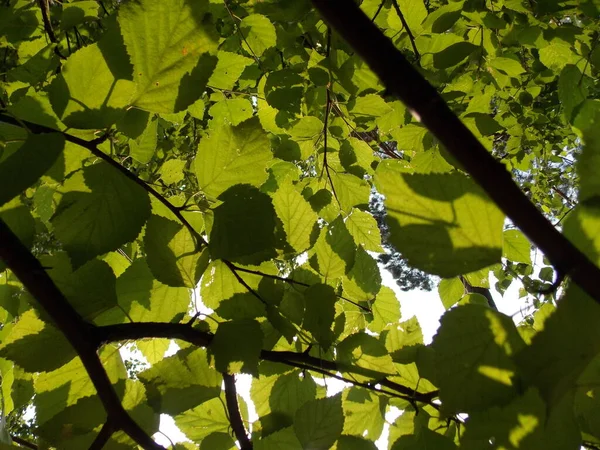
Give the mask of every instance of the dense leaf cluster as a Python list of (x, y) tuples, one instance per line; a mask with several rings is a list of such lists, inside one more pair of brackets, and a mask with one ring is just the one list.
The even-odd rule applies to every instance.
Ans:
[[(170, 415), (189, 440), (172, 448), (191, 449), (375, 449), (392, 407), (403, 412), (389, 427), (388, 448), (569, 449), (600, 446), (600, 296), (597, 282), (600, 271), (600, 99), (600, 5), (593, 1), (459, 0), (371, 0), (355, 1), (219, 0), (32, 1), (3, 0), (0, 9), (0, 323), (1, 423), (7, 418), (12, 439), (1, 429), (0, 441), (38, 448), (81, 449), (162, 449), (153, 439), (162, 413)], [(403, 320), (394, 290), (383, 285), (378, 260), (395, 269), (400, 286), (431, 288), (432, 275), (442, 278), (438, 290), (446, 311), (433, 342), (426, 346), (416, 318)], [(521, 325), (496, 310), (489, 289), (492, 270), (502, 294), (516, 278), (522, 283), (521, 296), (535, 300), (536, 311)], [(257, 419), (237, 392), (235, 374), (252, 374), (250, 393)], [(547, 256), (540, 271), (532, 260), (532, 249)], [(27, 408), (35, 414), (31, 425), (23, 426), (22, 413)], [(334, 379), (345, 383), (335, 396), (328, 388)], [(133, 342), (145, 361), (127, 356)]]

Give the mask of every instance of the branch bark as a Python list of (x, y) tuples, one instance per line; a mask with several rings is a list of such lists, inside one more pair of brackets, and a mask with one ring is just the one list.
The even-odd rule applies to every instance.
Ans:
[(253, 445), (248, 436), (240, 412), (237, 397), (237, 393), (235, 381), (235, 376), (227, 373), (223, 373), (226, 403), (229, 417), (229, 420), (235, 436), (239, 443), (241, 450), (253, 450)]
[(84, 321), (70, 304), (48, 275), (40, 263), (20, 241), (4, 221), (0, 219), (0, 257), (31, 294), (35, 298), (65, 336), (80, 358), (95, 388), (108, 416), (108, 420), (115, 424), (132, 438), (138, 445), (148, 450), (159, 450), (164, 448), (154, 442), (151, 438), (131, 417), (123, 407), (117, 395), (97, 354), (98, 345), (94, 337), (93, 326)]
[[(377, 392), (386, 393), (373, 388), (377, 384), (383, 386), (417, 402), (430, 404), (438, 395), (437, 391), (422, 393), (388, 379), (389, 374), (382, 373), (377, 371), (314, 357), (305, 353), (300, 353), (285, 351), (279, 351), (261, 350), (260, 360), (275, 362), (308, 370), (312, 370), (331, 376), (339, 371), (372, 378), (371, 388)], [(179, 339), (200, 347), (209, 347), (214, 336), (210, 333), (201, 331), (184, 324), (170, 323), (147, 323), (131, 323), (103, 326), (95, 329), (96, 339), (100, 342), (112, 342), (150, 338), (160, 338)], [(361, 383), (345, 378), (347, 382), (364, 387), (365, 383)]]
[(312, 0), (313, 4), (325, 19), (354, 49), (380, 78), (388, 90), (399, 98), (439, 140), (497, 205), (529, 238), (548, 258), (559, 273), (567, 275), (598, 303), (600, 303), (600, 270), (564, 236), (554, 228), (521, 191), (503, 165), (495, 160), (492, 156), (452, 111), (437, 92), (406, 59), (387, 37), (378, 29), (353, 1)]

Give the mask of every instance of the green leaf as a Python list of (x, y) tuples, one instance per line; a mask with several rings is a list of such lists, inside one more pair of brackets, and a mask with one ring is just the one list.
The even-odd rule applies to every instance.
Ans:
[(328, 226), (322, 229), (314, 248), (318, 265), (319, 272), (327, 279), (337, 278), (346, 274), (351, 268), (354, 262), (355, 245), (340, 215)]
[(136, 87), (133, 104), (142, 109), (159, 113), (172, 113), (184, 110), (199, 98), (216, 64), (216, 59), (208, 54), (216, 51), (217, 39), (206, 17), (207, 2), (203, 1), (190, 2), (178, 0), (169, 0), (157, 3), (150, 0), (143, 0), (125, 4), (119, 10), (118, 19), (125, 44), (133, 66), (133, 77)]
[(208, 81), (208, 85), (217, 89), (232, 90), (245, 68), (253, 63), (253, 60), (244, 56), (233, 53), (220, 50), (217, 55), (218, 59), (215, 69)]
[(296, 252), (301, 252), (307, 249), (311, 243), (310, 238), (311, 232), (318, 218), (317, 214), (313, 211), (310, 205), (296, 189), (292, 183), (283, 183), (272, 196), (273, 200), (273, 205), (278, 217), (282, 221), (284, 230), (287, 237), (287, 241)]
[(493, 68), (501, 72), (506, 75), (513, 77), (517, 77), (525, 72), (521, 64), (515, 59), (504, 57), (495, 57), (487, 63)]
[(114, 69), (101, 48), (98, 44), (91, 44), (77, 51), (66, 60), (60, 73), (51, 84), (49, 90), (50, 100), (55, 113), (67, 126), (85, 129), (107, 128), (121, 118), (125, 113), (125, 107), (131, 104), (135, 90), (134, 84), (130, 80), (122, 78), (118, 72)]
[(335, 396), (308, 402), (297, 411), (294, 421), (294, 429), (297, 437), (303, 448), (330, 448), (341, 435), (344, 423), (341, 397), (339, 394)]
[(259, 357), (262, 347), (263, 333), (258, 322), (251, 320), (239, 320), (228, 322), (220, 323), (210, 346), (210, 351), (214, 358), (216, 369), (220, 372), (236, 373), (240, 372), (253, 374), (257, 375)]
[(238, 281), (233, 272), (223, 261), (218, 260), (211, 262), (205, 271), (201, 283), (201, 295), (204, 305), (212, 309), (217, 309), (221, 302), (230, 298), (237, 294), (246, 292), (245, 287)]
[(390, 227), (390, 240), (394, 245), (415, 267), (443, 277), (450, 277), (474, 271), (500, 261), (502, 247), (502, 229), (504, 217), (500, 210), (492, 203), (478, 186), (465, 176), (457, 173), (447, 174), (411, 174), (404, 172), (401, 166), (393, 161), (385, 161), (378, 166), (375, 180), (378, 190), (386, 196), (385, 202), (388, 212), (388, 223)]
[(225, 125), (210, 130), (208, 137), (201, 139), (194, 165), (199, 185), (206, 195), (217, 197), (229, 188), (240, 183), (252, 185), (258, 187), (267, 179), (267, 165), (272, 158), (269, 141), (256, 119), (247, 121), (236, 127)]
[(569, 46), (565, 43), (561, 42), (557, 39), (539, 50), (539, 57), (541, 62), (550, 69), (555, 70), (563, 69), (568, 64), (576, 64), (579, 58), (574, 54)]
[(221, 391), (222, 376), (213, 368), (209, 366), (207, 358), (207, 350), (200, 348), (183, 350), (158, 362), (151, 367), (138, 374), (139, 379), (143, 382), (149, 393), (149, 404), (156, 409), (172, 415), (178, 414), (210, 399), (218, 397)]
[(342, 211), (349, 212), (354, 207), (362, 205), (367, 205), (369, 200), (370, 190), (369, 184), (364, 180), (350, 174), (332, 172), (331, 175), (331, 180), (336, 198)]
[(73, 271), (68, 256), (64, 253), (58, 253), (52, 256), (45, 255), (41, 257), (40, 261), (53, 281), (65, 296), (69, 302), (83, 318), (90, 321), (100, 314), (117, 305), (116, 286), (116, 278), (111, 268), (106, 262), (94, 259)]
[(383, 344), (376, 338), (365, 333), (360, 332), (351, 335), (338, 344), (337, 349), (337, 356), (338, 360), (346, 365), (350, 365), (371, 370), (384, 374), (395, 375), (395, 370), (394, 365), (391, 357)]
[(144, 189), (104, 162), (87, 167), (83, 170), (86, 186), (81, 186), (79, 191), (70, 191), (64, 194), (51, 221), (57, 236), (71, 257), (75, 266), (79, 266), (95, 256), (118, 249), (122, 245), (134, 239), (140, 232), (150, 213), (150, 204), (148, 196)]
[[(10, 360), (29, 372), (41, 372), (53, 370), (60, 367), (72, 359), (77, 354), (60, 331), (39, 319), (34, 310), (29, 310), (22, 314), (19, 319), (14, 325), (4, 327), (0, 333), (0, 356)], [(52, 352), (48, 352), (48, 348), (52, 348)]]
[[(428, 11), (424, 4), (423, 0), (406, 0), (401, 3), (401, 11), (405, 17), (407, 23), (414, 35), (423, 29), (422, 23), (428, 15)], [(388, 23), (391, 28), (397, 30), (401, 30), (403, 25), (395, 11), (388, 14)]]
[(441, 319), (441, 326), (433, 341), (432, 346), (435, 351), (435, 364), (438, 375), (438, 381), (443, 409), (448, 413), (481, 411), (494, 405), (506, 403), (516, 394), (518, 387), (515, 382), (517, 367), (511, 359), (524, 345), (510, 317), (505, 316), (484, 306), (470, 304), (449, 310)]
[(458, 302), (465, 294), (465, 287), (459, 277), (454, 278), (441, 280), (438, 286), (438, 292), (443, 305), (444, 305), (445, 309), (448, 309)]
[[(74, 405), (82, 398), (95, 396), (96, 390), (80, 359), (76, 357), (55, 370), (41, 373), (35, 378), (35, 388), (40, 397), (55, 395), (61, 391), (65, 396), (63, 405), (59, 402), (43, 401), (38, 402), (36, 406), (37, 417), (42, 424), (55, 415), (60, 413), (62, 408)], [(98, 356), (104, 367), (111, 383), (115, 384), (127, 377), (127, 373), (119, 352), (114, 346), (108, 345), (101, 350)]]
[(378, 293), (381, 287), (381, 275), (376, 261), (367, 253), (363, 247), (359, 245), (356, 253), (354, 265), (349, 273), (349, 276), (364, 293), (374, 295)]
[(268, 396), (268, 401), (271, 411), (282, 413), (287, 415), (291, 418), (293, 418), (297, 410), (307, 402), (315, 399), (317, 389), (315, 381), (310, 375), (304, 375), (298, 369), (277, 377), (276, 377)]
[(184, 412), (175, 417), (175, 423), (180, 430), (191, 440), (198, 443), (203, 442), (207, 437), (213, 433), (228, 433), (230, 426), (229, 417), (226, 410), (224, 398), (214, 398), (203, 403), (194, 408)]
[[(275, 238), (275, 212), (269, 196), (248, 185), (235, 185), (224, 192), (218, 197), (222, 202), (214, 211), (214, 221), (210, 235), (209, 244), (210, 252), (213, 259), (226, 259), (239, 262), (243, 264), (258, 264), (268, 259), (274, 255)], [(235, 240), (230, 236), (236, 236)]]
[(214, 104), (209, 110), (209, 114), (212, 116), (216, 123), (223, 124), (230, 124), (236, 126), (253, 116), (253, 107), (249, 100), (245, 98), (238, 98), (228, 99), (226, 98)]
[(154, 365), (155, 364), (163, 359), (166, 352), (171, 344), (171, 340), (167, 339), (153, 339), (149, 340), (143, 341), (138, 341), (136, 344), (137, 347), (142, 353), (150, 365)]
[(4, 204), (33, 185), (45, 173), (49, 170), (63, 150), (65, 145), (65, 139), (61, 134), (55, 133), (47, 134), (31, 134), (19, 149), (11, 155), (0, 161), (0, 206)]
[(187, 228), (181, 224), (157, 215), (152, 215), (147, 222), (144, 242), (148, 265), (157, 280), (167, 285), (177, 287), (195, 287), (207, 266), (209, 256), (207, 251), (199, 251), (194, 237)]
[(90, 0), (80, 0), (78, 1), (64, 4), (60, 21), (60, 25), (63, 30), (69, 30), (82, 23), (88, 21), (97, 20), (100, 6), (96, 1)]
[(337, 443), (337, 449), (342, 450), (376, 450), (377, 448), (373, 442), (369, 440), (361, 438), (357, 436), (342, 435)]
[(531, 264), (531, 244), (521, 231), (514, 229), (510, 230), (505, 230), (503, 234), (504, 235), (503, 252), (502, 256), (512, 261), (528, 264)]
[(312, 116), (304, 116), (289, 130), (289, 134), (293, 137), (300, 149), (300, 156), (303, 160), (307, 158), (315, 152), (317, 143), (321, 137), (324, 129), (324, 124), (319, 118)]
[(438, 450), (453, 450), (457, 448), (456, 444), (450, 439), (444, 436), (426, 428), (422, 428), (418, 434), (403, 436), (399, 439), (395, 441), (390, 450), (414, 450), (427, 449), (429, 448)]
[[(344, 423), (343, 434), (338, 442), (338, 446), (349, 445), (349, 448), (354, 448), (351, 444), (359, 445), (358, 448), (366, 448), (364, 442), (357, 442), (357, 436), (375, 441), (380, 435), (383, 430), (385, 422), (385, 412), (387, 400), (370, 392), (364, 388), (352, 387), (343, 394), (343, 401)], [(374, 446), (373, 442), (370, 443)]]
[(242, 33), (245, 37), (243, 45), (248, 52), (252, 55), (258, 57), (262, 56), (265, 51), (270, 48), (275, 46), (277, 38), (275, 28), (268, 18), (259, 14), (252, 14), (242, 19), (240, 26)]
[(600, 338), (598, 328), (591, 325), (600, 319), (600, 307), (573, 283), (568, 289), (566, 295), (561, 299), (555, 312), (545, 321), (543, 330), (534, 336), (531, 346), (524, 348), (517, 356), (517, 361), (526, 381), (537, 387), (548, 404), (553, 405), (558, 403), (575, 387), (575, 383), (586, 367), (600, 351)]
[(567, 218), (564, 225), (564, 234), (593, 262), (600, 267), (600, 235), (598, 232), (600, 225), (600, 207), (591, 204), (588, 207), (586, 204), (577, 206)]
[(452, 27), (460, 17), (463, 9), (464, 2), (460, 1), (458, 2), (453, 2), (440, 7), (428, 15), (422, 26), (424, 29), (429, 30), (434, 33), (443, 33)]
[(160, 321), (165, 322), (176, 321), (186, 313), (189, 307), (190, 301), (189, 291), (185, 288), (170, 287), (155, 280), (145, 260), (137, 258), (117, 280), (117, 296), (120, 307), (128, 316), (121, 320), (141, 322), (155, 322)]
[(381, 246), (381, 235), (375, 219), (372, 215), (357, 209), (352, 209), (352, 212), (349, 214), (345, 223), (347, 229), (357, 245), (362, 244), (365, 250), (375, 252), (382, 253), (383, 249)]
[(457, 65), (460, 63), (472, 53), (480, 48), (479, 46), (466, 41), (455, 43), (434, 54), (433, 57), (433, 64), (436, 69), (446, 69)]
[(135, 140), (131, 140), (129, 143), (130, 151), (131, 156), (138, 161), (143, 164), (149, 163), (153, 156), (157, 146), (157, 142), (158, 138), (157, 134), (158, 128), (158, 119), (151, 119), (148, 123), (142, 134)]
[(164, 162), (161, 168), (161, 178), (165, 184), (169, 185), (178, 183), (182, 181), (185, 177), (185, 173), (184, 169), (187, 164), (185, 161), (178, 159), (171, 159), (165, 162)]
[(380, 333), (388, 324), (395, 324), (399, 321), (401, 316), (400, 311), (400, 303), (393, 290), (386, 286), (382, 286), (374, 301), (371, 305), (371, 307), (373, 314), (373, 322), (368, 326), (372, 331)]
[(573, 113), (577, 107), (579, 105), (588, 97), (588, 90), (585, 84), (583, 82), (583, 75), (579, 69), (574, 65), (569, 64), (564, 67), (560, 74), (558, 82), (558, 91), (559, 99), (563, 107), (563, 112), (567, 122), (572, 123)]
[(387, 105), (385, 101), (379, 95), (373, 94), (366, 94), (368, 95), (356, 98), (354, 105), (350, 109), (351, 113), (356, 116), (371, 116), (375, 117), (386, 114), (392, 111), (391, 107)]
[(600, 161), (600, 132), (598, 129), (597, 124), (600, 119), (600, 101), (596, 100), (587, 100), (580, 105), (574, 121), (574, 127), (578, 128), (582, 133), (585, 146), (577, 164), (577, 170), (580, 177), (580, 183), (579, 200), (584, 201), (590, 199), (600, 197), (600, 172), (598, 164)]
[(256, 450), (275, 450), (277, 449), (300, 450), (307, 447), (302, 446), (297, 438), (293, 427), (287, 427), (273, 433), (253, 443)]
[(336, 296), (332, 287), (324, 284), (314, 284), (307, 289), (304, 293), (305, 310), (304, 315), (303, 328), (312, 334), (316, 341), (327, 351), (333, 340), (333, 333), (331, 329), (334, 320)]
[[(26, 206), (22, 205), (19, 199), (16, 198), (8, 203), (0, 207), (0, 219), (4, 221), (11, 230), (19, 239), (24, 246), (29, 249), (32, 247), (35, 235), (35, 222), (29, 210)], [(6, 268), (4, 261), (0, 259), (0, 273)]]

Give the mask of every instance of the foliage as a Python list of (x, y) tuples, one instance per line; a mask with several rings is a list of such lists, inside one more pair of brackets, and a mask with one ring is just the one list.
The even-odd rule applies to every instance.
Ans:
[[(250, 449), (308, 448), (373, 449), (392, 407), (403, 412), (389, 427), (388, 448), (481, 448), (571, 449), (600, 447), (599, 361), (600, 298), (593, 286), (600, 274), (600, 136), (597, 125), (600, 120), (600, 6), (596, 1), (368, 0), (357, 2), (375, 28), (359, 27), (352, 17), (355, 2), (198, 0), (52, 1), (3, 0), (0, 11), (0, 371), (2, 378), (2, 418), (16, 443), (43, 448), (162, 448), (152, 440), (162, 414), (169, 414), (190, 441), (173, 448)], [(401, 288), (432, 288), (432, 275), (443, 278), (437, 290), (447, 311), (431, 344), (426, 346), (417, 320), (402, 317), (394, 291), (383, 285), (378, 261), (392, 268)], [(522, 285), (521, 296), (533, 302), (536, 310), (520, 325), (494, 309), (489, 289), (491, 271), (501, 294), (517, 279)], [(372, 32), (384, 34), (417, 70), (387, 74), (390, 62), (379, 57)], [(259, 419), (251, 419), (233, 376), (252, 374), (250, 394)], [(453, 139), (464, 129), (443, 122), (445, 102), (480, 144)], [(329, 8), (346, 21), (331, 28), (321, 15)], [(531, 249), (545, 253), (544, 268), (536, 271)], [(333, 379), (345, 381), (342, 391), (332, 396), (327, 383)], [(24, 426), (23, 414), (29, 405), (36, 412), (32, 424)], [(366, 48), (380, 78), (363, 62)], [(358, 46), (343, 26), (354, 29), (363, 42)], [(141, 354), (123, 358), (133, 341)], [(537, 207), (514, 212), (527, 198)], [(393, 80), (413, 79), (399, 91)], [(174, 341), (177, 353), (164, 356)]]

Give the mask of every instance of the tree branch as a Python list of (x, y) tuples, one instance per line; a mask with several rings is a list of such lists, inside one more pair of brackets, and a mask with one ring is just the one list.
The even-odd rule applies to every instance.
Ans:
[[(260, 356), (262, 360), (280, 363), (289, 366), (312, 370), (332, 376), (337, 372), (346, 372), (371, 378), (373, 383), (361, 383), (344, 378), (344, 381), (361, 386), (372, 385), (371, 389), (378, 392), (386, 393), (372, 387), (377, 384), (386, 387), (418, 402), (430, 404), (438, 395), (437, 391), (422, 393), (418, 392), (413, 389), (395, 382), (388, 380), (389, 374), (348, 364), (331, 361), (311, 356), (305, 353), (299, 353), (287, 351), (280, 351), (262, 350)], [(130, 323), (104, 326), (95, 328), (97, 342), (113, 342), (127, 340), (134, 340), (150, 338), (160, 338), (179, 339), (194, 345), (202, 347), (209, 347), (213, 338), (213, 334), (195, 329), (185, 324), (169, 323)]]
[(253, 445), (248, 436), (240, 412), (237, 397), (235, 378), (232, 374), (222, 373), (224, 382), (226, 403), (229, 417), (229, 421), (234, 433), (234, 434), (240, 445), (241, 450), (253, 450)]
[(378, 29), (353, 1), (335, 2), (328, 0), (311, 0), (323, 16), (369, 65), (390, 92), (396, 95), (435, 136), (499, 207), (529, 238), (548, 258), (560, 273), (568, 275), (590, 296), (600, 304), (600, 270), (564, 236), (553, 227), (513, 182), (511, 174), (491, 155), (452, 111), (437, 92), (406, 59), (387, 37)]
[(114, 432), (114, 428), (108, 419), (102, 427), (100, 431), (93, 442), (89, 448), (89, 450), (102, 450)]
[(38, 450), (38, 446), (35, 444), (28, 441), (17, 436), (11, 435), (10, 438), (11, 436), (12, 441), (20, 445), (20, 446), (34, 450)]
[(164, 449), (154, 442), (151, 438), (131, 417), (123, 407), (117, 395), (97, 354), (98, 346), (94, 338), (93, 326), (84, 321), (70, 304), (48, 275), (40, 263), (20, 241), (4, 221), (0, 219), (0, 257), (33, 297), (35, 298), (65, 336), (77, 353), (93, 384), (108, 416), (108, 420), (115, 424), (144, 449), (153, 450)]

